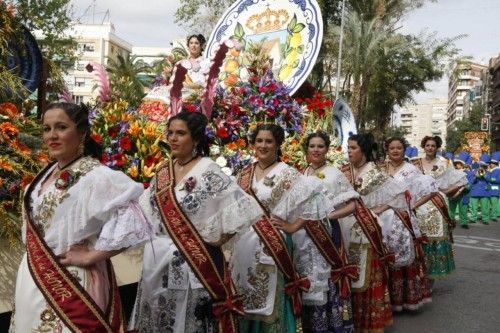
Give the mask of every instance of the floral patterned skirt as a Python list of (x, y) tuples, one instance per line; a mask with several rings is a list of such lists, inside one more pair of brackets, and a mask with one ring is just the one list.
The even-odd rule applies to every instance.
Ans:
[(385, 266), (379, 259), (377, 255), (373, 254), (371, 261), (370, 283), (368, 289), (362, 292), (353, 292), (353, 305), (354, 321), (356, 332), (369, 333), (376, 333), (383, 332), (386, 326), (392, 325), (392, 312), (388, 288), (384, 270)]
[(338, 289), (338, 285), (329, 280), (329, 290), (327, 296), (327, 303), (320, 306), (302, 306), (302, 327), (304, 332), (327, 333), (327, 332), (342, 333), (349, 333), (354, 332), (354, 327), (351, 303), (350, 299), (344, 301), (339, 298)]
[(429, 282), (426, 276), (426, 271), (424, 259), (416, 258), (412, 264), (407, 266), (390, 269), (390, 274), (389, 287), (393, 311), (412, 310), (418, 310), (422, 305), (431, 301), (432, 294)]
[(423, 245), (423, 249), (425, 254), (425, 258), (428, 275), (428, 279), (433, 279), (445, 277), (452, 273), (455, 269), (454, 255), (452, 245), (450, 241), (446, 239), (440, 240), (429, 239), (428, 243)]

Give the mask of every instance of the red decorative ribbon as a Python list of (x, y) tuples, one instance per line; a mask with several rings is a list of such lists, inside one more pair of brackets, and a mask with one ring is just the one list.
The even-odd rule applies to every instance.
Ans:
[(241, 297), (234, 295), (234, 289), (230, 280), (226, 262), (224, 262), (224, 273), (221, 275), (203, 240), (196, 229), (188, 218), (181, 209), (175, 196), (175, 180), (172, 159), (169, 162), (164, 164), (157, 172), (157, 186), (156, 199), (161, 215), (161, 220), (171, 238), (179, 250), (184, 256), (190, 267), (204, 287), (210, 294), (214, 302), (212, 309), (218, 323), (218, 331), (222, 333), (237, 333), (237, 328), (235, 315), (243, 314), (243, 306)]
[(348, 299), (350, 292), (350, 280), (354, 280), (354, 281), (359, 279), (359, 266), (352, 264), (348, 264), (342, 267), (332, 270), (331, 274), (331, 278), (333, 282), (339, 281), (340, 287), (340, 295), (342, 299)]
[(293, 261), (288, 251), (283, 235), (274, 226), (269, 219), (269, 213), (259, 200), (251, 188), (251, 183), (255, 168), (255, 164), (251, 164), (243, 169), (238, 178), (238, 183), (240, 187), (255, 198), (265, 213), (258, 222), (253, 225), (254, 229), (267, 250), (286, 279), (289, 283), (285, 285), (290, 287), (284, 291), (292, 298), (293, 309), (294, 315), (298, 317), (301, 315), (301, 292), (309, 290), (310, 282), (306, 277), (301, 278), (296, 271)]
[(24, 199), (24, 206), (26, 213), (26, 238), (28, 266), (32, 277), (47, 302), (57, 315), (72, 332), (79, 332), (88, 333), (93, 332), (106, 333), (123, 332), (124, 324), (119, 293), (111, 263), (107, 261), (108, 274), (110, 289), (110, 300), (105, 314), (65, 266), (60, 264), (52, 251), (38, 231), (30, 215), (30, 199), (32, 191), (35, 185), (53, 164), (51, 164), (36, 176), (26, 193)]
[(301, 292), (306, 292), (310, 289), (311, 284), (308, 278), (304, 277), (301, 278), (297, 275), (293, 281), (289, 282), (285, 285), (285, 291), (287, 295), (289, 295), (292, 301), (294, 315), (298, 316), (301, 314), (302, 304), (300, 294), (301, 296)]

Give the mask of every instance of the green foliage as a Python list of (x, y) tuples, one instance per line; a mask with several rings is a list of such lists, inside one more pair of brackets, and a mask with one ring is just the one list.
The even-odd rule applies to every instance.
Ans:
[(446, 145), (446, 151), (456, 152), (461, 150), (462, 146), (466, 145), (465, 132), (474, 131), (480, 131), (481, 119), (487, 111), (480, 104), (476, 104), (472, 106), (469, 117), (462, 120), (457, 121), (455, 124), (455, 128), (451, 128), (447, 130)]
[(152, 70), (148, 64), (141, 60), (137, 60), (137, 57), (128, 55), (125, 57), (119, 54), (116, 59), (109, 59), (108, 63), (107, 70), (110, 75), (111, 86), (113, 95), (127, 101), (131, 107), (135, 108), (139, 106), (144, 96), (144, 87), (150, 86), (149, 80), (141, 79), (141, 74), (146, 74), (151, 72)]
[(212, 31), (223, 12), (233, 4), (234, 0), (179, 0), (180, 6), (175, 13), (176, 21), (174, 22), (178, 23), (194, 32), (208, 32)]
[(423, 36), (417, 37), (409, 35), (394, 35), (401, 40), (397, 43), (402, 47), (392, 48), (389, 52), (379, 55), (380, 61), (376, 64), (370, 86), (368, 90), (366, 108), (358, 119), (359, 127), (363, 129), (372, 129), (381, 133), (388, 125), (395, 106), (402, 106), (406, 103), (413, 101), (413, 94), (418, 92), (425, 91), (425, 82), (441, 79), (444, 73), (445, 66), (442, 60), (453, 55), (457, 52), (453, 45), (453, 39), (446, 39), (438, 40), (431, 37), (431, 41)]

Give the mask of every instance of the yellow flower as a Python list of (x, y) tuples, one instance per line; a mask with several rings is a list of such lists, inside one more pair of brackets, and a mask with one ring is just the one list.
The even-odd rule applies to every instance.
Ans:
[(144, 165), (143, 170), (143, 176), (147, 178), (149, 178), (153, 177), (156, 166), (154, 164), (149, 167), (148, 167)]
[(137, 166), (133, 165), (135, 166), (133, 166), (127, 169), (127, 174), (133, 178), (135, 178), (139, 175), (139, 171)]
[(136, 122), (131, 123), (127, 131), (131, 136), (136, 137), (141, 133), (141, 128), (140, 124), (136, 121)]
[(155, 124), (151, 123), (145, 126), (142, 131), (143, 133), (147, 139), (156, 139), (156, 138), (158, 135), (157, 131), (157, 127)]
[(319, 179), (323, 179), (325, 178), (325, 174), (320, 172), (316, 172), (316, 174), (315, 174)]

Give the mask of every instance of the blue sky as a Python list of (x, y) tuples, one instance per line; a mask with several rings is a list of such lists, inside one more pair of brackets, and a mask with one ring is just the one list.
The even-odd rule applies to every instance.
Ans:
[[(486, 64), (490, 57), (500, 54), (500, 0), (440, 0), (436, 2), (429, 1), (421, 8), (410, 13), (401, 23), (401, 32), (405, 33), (436, 32), (438, 37), (451, 37), (463, 34), (469, 35), (457, 41), (456, 45), (462, 49), (462, 54), (472, 56), (479, 61)], [(101, 23), (105, 10), (110, 9), (110, 17), (115, 26), (118, 35), (136, 46), (167, 46), (171, 40), (186, 36), (185, 30), (174, 23), (174, 14), (179, 4), (178, 0), (125, 0), (121, 1), (111, 0), (95, 0), (95, 23)], [(92, 23), (92, 0), (73, 0), (75, 17), (79, 17), (86, 23)], [(429, 83), (428, 87), (431, 91), (417, 95), (417, 100), (421, 101), (431, 97), (446, 97), (447, 77), (439, 82)], [(90, 5), (86, 17), (81, 16)]]

